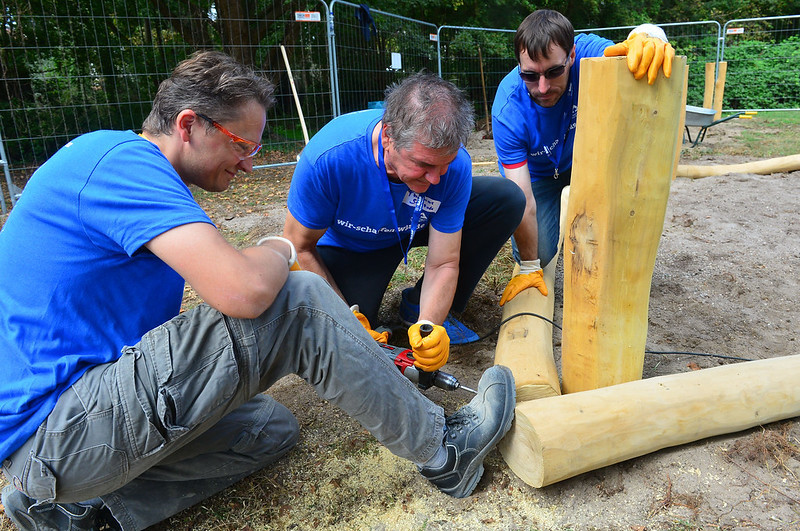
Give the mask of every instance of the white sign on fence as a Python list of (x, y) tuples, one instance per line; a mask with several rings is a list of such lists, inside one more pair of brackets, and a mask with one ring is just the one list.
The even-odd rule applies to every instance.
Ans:
[(735, 27), (731, 28), (727, 28), (726, 33), (727, 34), (743, 34), (744, 32), (744, 28), (742, 27)]
[(321, 17), (320, 12), (314, 11), (295, 11), (295, 21), (300, 21), (317, 22), (321, 21)]

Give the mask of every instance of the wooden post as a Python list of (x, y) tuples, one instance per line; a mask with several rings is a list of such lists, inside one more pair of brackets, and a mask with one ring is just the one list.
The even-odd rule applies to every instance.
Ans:
[(800, 372), (800, 355), (790, 356), (735, 364), (630, 382), (595, 390), (518, 403), (514, 425), (498, 447), (513, 472), (529, 485), (540, 487), (586, 472), (665, 448), (737, 431), (800, 415), (800, 387), (797, 383)]
[(309, 137), (301, 105), (299, 99), (293, 76), (284, 45), (281, 44), (280, 47), (290, 82), (290, 84), (298, 114), (305, 143), (307, 145), (309, 141)]
[(711, 109), (713, 104), (713, 99), (715, 84), (716, 62), (705, 63), (704, 93), (703, 102), (703, 107), (707, 109)]
[(677, 177), (677, 170), (682, 150), (686, 117), (686, 112), (685, 112), (688, 89), (688, 80), (689, 68), (684, 68), (684, 78), (682, 92), (682, 103), (681, 107), (684, 111), (680, 113), (679, 123), (677, 131), (678, 137), (678, 145), (675, 151), (673, 165), (672, 181)]
[(489, 109), (487, 97), (486, 92), (486, 88), (484, 74), (482, 54), (480, 46), (478, 46), (478, 50), (480, 70), (482, 90), (483, 95), (484, 109), (485, 114), (486, 118), (486, 128), (487, 134), (490, 138), (492, 137), (491, 116)]
[(720, 120), (723, 104), (724, 89), (725, 85), (727, 68), (727, 62), (720, 62), (714, 91), (713, 108), (716, 112), (714, 120)]
[[(550, 323), (532, 315), (522, 315), (513, 318), (501, 326), (495, 351), (495, 363), (509, 367), (514, 375), (516, 384), (517, 403), (560, 394), (559, 376), (553, 356), (553, 328)], [(542, 296), (538, 289), (532, 288), (523, 291), (503, 306), (502, 320), (507, 319), (519, 313), (534, 313), (552, 320), (554, 311), (555, 273), (559, 251), (544, 268), (544, 278), (548, 291), (548, 296)], [(564, 222), (566, 215), (570, 187), (566, 186), (562, 192), (561, 201), (561, 228), (558, 247), (560, 252), (564, 235)], [(516, 265), (513, 274), (517, 274), (520, 266)]]
[(569, 393), (596, 388), (641, 378), (647, 327), (650, 284), (676, 158), (675, 150), (680, 148), (679, 122), (685, 106), (682, 98), (686, 57), (675, 57), (671, 78), (665, 79), (661, 73), (654, 85), (635, 80), (628, 70), (624, 58), (595, 58), (582, 60), (577, 122), (564, 254), (564, 302), (562, 344), (562, 392)]

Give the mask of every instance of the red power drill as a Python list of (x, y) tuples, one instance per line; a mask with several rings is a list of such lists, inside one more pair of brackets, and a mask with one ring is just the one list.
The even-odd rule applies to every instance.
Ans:
[[(425, 390), (433, 386), (446, 390), (451, 390), (463, 389), (471, 392), (477, 394), (475, 390), (460, 384), (456, 377), (448, 373), (438, 370), (431, 372), (424, 371), (414, 366), (413, 350), (408, 348), (403, 348), (385, 344), (380, 344), (387, 352), (387, 353), (401, 373), (418, 386), (420, 389)], [(423, 324), (420, 328), (421, 335), (424, 337), (432, 331), (432, 326), (428, 324)]]

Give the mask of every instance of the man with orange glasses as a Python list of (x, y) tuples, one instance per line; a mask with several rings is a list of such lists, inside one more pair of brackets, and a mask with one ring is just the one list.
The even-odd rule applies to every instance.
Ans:
[[(443, 492), (456, 497), (469, 496), (481, 477), (484, 458), (510, 428), (515, 402), (513, 377), (507, 367), (493, 366), (483, 374), (474, 400), (448, 417), (403, 375), (326, 282), (313, 272), (289, 271), (297, 258), (292, 243), (280, 237), (267, 237), (258, 245), (239, 250), (226, 241), (194, 199), (189, 184), (208, 191), (224, 191), (238, 171), (250, 172), (273, 98), (271, 84), (223, 53), (206, 51), (181, 62), (159, 89), (140, 136), (130, 131), (96, 131), (70, 141), (34, 173), (0, 233), (0, 461), (9, 484), (1, 493), (5, 514), (22, 530), (100, 529), (105, 524), (128, 531), (145, 528), (195, 504), (279, 459), (297, 443), (300, 426), (290, 410), (262, 392), (291, 372), (307, 380), (320, 396), (353, 416), (392, 452), (417, 464), (421, 474)], [(179, 315), (186, 281), (206, 301)]]
[(501, 174), (518, 185), (526, 195), (526, 207), (524, 215), (512, 238), (513, 257), (520, 265), (520, 272), (510, 280), (500, 300), (501, 306), (525, 289), (533, 287), (548, 295), (541, 271), (556, 255), (559, 236), (560, 202), (561, 191), (570, 183), (573, 144), (577, 113), (580, 60), (585, 57), (628, 55), (628, 65), (637, 80), (647, 77), (647, 82), (653, 85), (662, 67), (665, 76), (669, 78), (674, 51), (662, 29), (650, 24), (642, 24), (630, 32), (628, 40), (615, 46), (611, 41), (592, 34), (574, 35), (573, 26), (566, 17), (555, 11), (543, 9), (532, 12), (520, 25), (514, 39), (514, 51), (518, 64), (500, 83), (492, 108), (492, 131)]

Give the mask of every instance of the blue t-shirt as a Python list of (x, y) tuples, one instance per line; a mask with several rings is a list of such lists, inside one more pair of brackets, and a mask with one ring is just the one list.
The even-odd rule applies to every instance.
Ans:
[(592, 34), (578, 34), (575, 39), (576, 58), (570, 70), (567, 88), (557, 104), (549, 108), (541, 107), (532, 100), (516, 68), (506, 75), (499, 85), (492, 107), (492, 130), (501, 174), (505, 175), (503, 166), (514, 167), (527, 163), (532, 181), (554, 177), (556, 164), (560, 173), (571, 168), (577, 112), (580, 60), (585, 57), (601, 57), (605, 48), (614, 43)]
[(310, 141), (301, 154), (293, 176), (288, 197), (288, 210), (303, 226), (313, 230), (328, 229), (317, 244), (335, 246), (359, 252), (381, 249), (399, 244), (398, 231), (403, 239), (409, 237), (413, 218), (418, 217), (417, 230), (430, 223), (438, 232), (455, 233), (462, 228), (464, 215), (471, 191), (471, 159), (462, 146), (437, 185), (431, 185), (422, 196), (411, 191), (405, 184), (389, 182), (385, 172), (381, 172), (374, 159), (372, 144), (372, 132), (383, 115), (383, 110), (369, 110), (343, 115), (326, 124)]
[(52, 410), (60, 395), (91, 367), (118, 359), (123, 346), (136, 344), (144, 334), (178, 314), (185, 282), (176, 272), (142, 246), (154, 237), (176, 226), (193, 222), (211, 222), (173, 168), (155, 145), (132, 132), (100, 131), (81, 136), (66, 145), (34, 173), (0, 233), (0, 365), (4, 374), (0, 382), (0, 460), (5, 459), (34, 433)]

